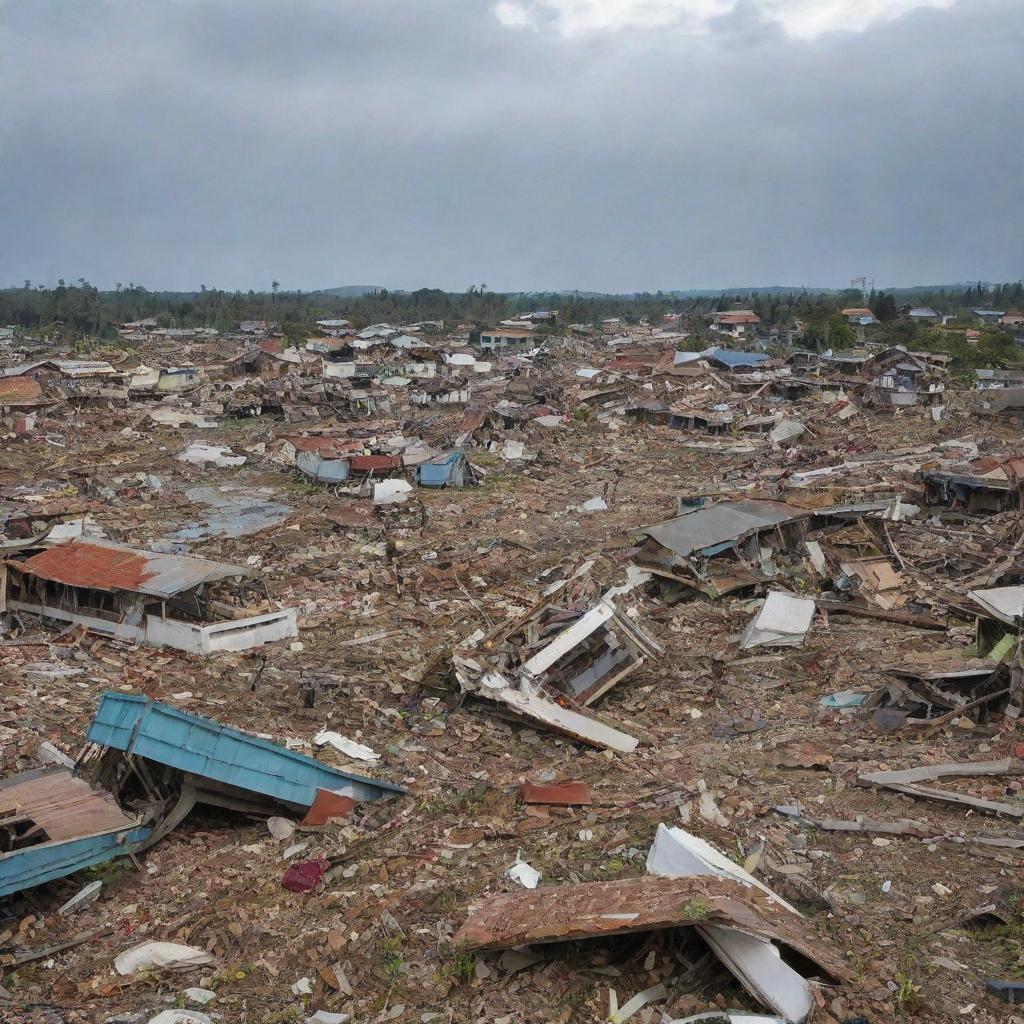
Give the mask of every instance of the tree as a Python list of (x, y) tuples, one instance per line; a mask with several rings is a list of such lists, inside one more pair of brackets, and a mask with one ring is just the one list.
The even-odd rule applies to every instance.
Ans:
[(277, 294), (280, 284), (277, 280), (273, 280), (271, 285), (272, 289), (272, 301), (276, 302)]
[(875, 296), (870, 306), (875, 317), (882, 322), (888, 322), (897, 319), (898, 315), (898, 310), (894, 299), (891, 293), (882, 292)]
[(835, 312), (828, 320), (828, 335), (829, 347), (835, 352), (848, 350), (855, 344), (856, 334), (844, 316), (840, 312)]

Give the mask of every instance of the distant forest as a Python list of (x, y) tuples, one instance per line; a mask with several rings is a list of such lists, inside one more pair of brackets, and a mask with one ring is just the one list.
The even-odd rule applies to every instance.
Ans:
[(905, 305), (925, 306), (969, 320), (973, 308), (1015, 309), (1024, 306), (1024, 285), (1020, 282), (988, 286), (981, 284), (952, 288), (926, 288), (871, 292), (867, 297), (859, 290), (812, 293), (791, 290), (734, 292), (682, 297), (674, 293), (644, 293), (626, 296), (585, 293), (496, 293), (481, 284), (458, 294), (429, 288), (406, 292), (381, 290), (369, 294), (355, 295), (280, 290), (276, 284), (268, 291), (225, 291), (204, 286), (197, 292), (160, 292), (132, 284), (102, 291), (83, 279), (49, 288), (26, 281), (22, 287), (0, 290), (0, 326), (15, 325), (25, 333), (70, 343), (88, 339), (115, 340), (119, 324), (154, 316), (162, 327), (210, 326), (226, 333), (248, 318), (274, 320), (288, 338), (297, 340), (315, 332), (315, 320), (331, 317), (349, 318), (357, 329), (376, 322), (408, 323), (424, 320), (444, 320), (447, 328), (463, 323), (478, 328), (518, 314), (542, 309), (558, 309), (557, 331), (572, 323), (591, 323), (618, 316), (628, 323), (638, 323), (645, 317), (656, 323), (666, 313), (683, 313), (682, 326), (696, 328), (703, 314), (740, 307), (751, 308), (760, 316), (765, 328), (787, 329), (797, 320), (804, 322), (814, 348), (826, 344), (837, 349), (849, 339), (838, 310), (868, 305), (883, 323), (894, 323)]

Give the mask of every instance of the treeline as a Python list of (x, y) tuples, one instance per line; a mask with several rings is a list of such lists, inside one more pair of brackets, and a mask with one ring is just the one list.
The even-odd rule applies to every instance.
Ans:
[(71, 341), (87, 338), (114, 338), (119, 324), (153, 316), (164, 327), (210, 326), (226, 333), (243, 320), (262, 319), (277, 321), (287, 336), (296, 338), (313, 331), (316, 319), (344, 316), (358, 328), (377, 322), (407, 323), (422, 320), (444, 320), (449, 328), (462, 323), (475, 327), (490, 325), (517, 314), (544, 309), (559, 310), (559, 326), (621, 317), (624, 323), (657, 322), (667, 313), (682, 313), (683, 326), (696, 326), (706, 314), (742, 307), (754, 309), (767, 329), (787, 330), (798, 320), (806, 325), (815, 344), (848, 340), (837, 315), (842, 308), (868, 306), (883, 323), (897, 322), (902, 306), (924, 305), (969, 322), (973, 308), (1019, 308), (1024, 305), (1024, 286), (1018, 282), (987, 287), (981, 284), (960, 289), (923, 289), (896, 292), (872, 291), (867, 298), (859, 290), (819, 293), (784, 291), (776, 293), (725, 292), (684, 298), (665, 291), (624, 296), (586, 293), (496, 293), (477, 285), (459, 294), (428, 288), (409, 292), (384, 290), (363, 296), (340, 298), (323, 293), (279, 290), (239, 292), (202, 286), (198, 292), (155, 292), (133, 283), (102, 291), (81, 278), (71, 284), (61, 280), (54, 289), (25, 282), (21, 288), (0, 289), (0, 326), (13, 325), (27, 333)]

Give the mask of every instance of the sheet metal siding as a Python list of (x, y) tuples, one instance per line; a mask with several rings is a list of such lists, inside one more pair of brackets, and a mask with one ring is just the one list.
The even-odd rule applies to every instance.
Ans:
[(348, 459), (338, 458), (325, 458), (314, 451), (299, 451), (295, 459), (295, 465), (302, 472), (315, 480), (336, 483), (345, 482), (350, 477), (350, 467)]
[(449, 481), (453, 468), (451, 464), (435, 464), (427, 463), (419, 467), (419, 484), (428, 487), (444, 487)]
[(341, 771), (263, 739), (249, 735), (209, 719), (188, 714), (140, 696), (106, 692), (87, 735), (90, 741), (120, 749), (197, 775), (287, 802), (307, 806), (314, 802), (318, 789), (339, 790), (359, 800), (372, 801), (390, 793), (405, 792), (399, 787)]
[(42, 884), (125, 854), (136, 844), (148, 838), (152, 830), (149, 826), (140, 826), (130, 830), (80, 838), (50, 845), (40, 845), (0, 856), (0, 897)]

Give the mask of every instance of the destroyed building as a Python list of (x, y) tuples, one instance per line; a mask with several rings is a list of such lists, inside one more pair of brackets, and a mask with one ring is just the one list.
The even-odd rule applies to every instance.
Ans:
[(36, 553), (8, 558), (0, 581), (6, 578), (3, 608), (61, 622), (79, 624), (110, 636), (206, 654), (222, 650), (242, 650), (297, 635), (295, 608), (250, 613), (253, 606), (270, 604), (265, 588), (251, 569), (188, 556), (141, 551), (103, 541), (79, 539), (46, 547)]

